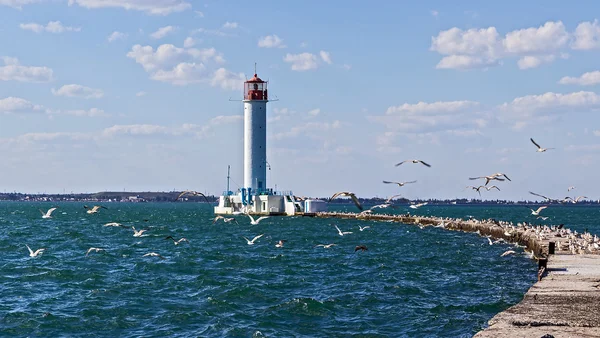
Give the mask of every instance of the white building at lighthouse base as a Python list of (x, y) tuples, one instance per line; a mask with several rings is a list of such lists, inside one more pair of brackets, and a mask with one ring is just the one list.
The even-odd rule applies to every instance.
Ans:
[[(246, 213), (254, 215), (287, 216), (301, 215), (307, 213), (313, 213), (326, 210), (326, 203), (323, 201), (318, 201), (323, 203), (322, 209), (317, 207), (321, 205), (315, 200), (303, 200), (295, 196), (289, 192), (284, 193), (274, 192), (271, 194), (247, 195), (241, 191), (236, 194), (232, 192), (226, 192), (220, 197), (218, 206), (214, 206), (214, 214), (229, 215), (242, 213)], [(309, 210), (306, 209), (307, 204)]]

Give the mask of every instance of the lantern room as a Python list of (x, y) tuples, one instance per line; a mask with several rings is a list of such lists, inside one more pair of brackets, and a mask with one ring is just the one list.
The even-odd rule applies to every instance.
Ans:
[(244, 100), (268, 100), (267, 87), (267, 82), (262, 80), (254, 73), (254, 77), (249, 80), (245, 81), (244, 86)]

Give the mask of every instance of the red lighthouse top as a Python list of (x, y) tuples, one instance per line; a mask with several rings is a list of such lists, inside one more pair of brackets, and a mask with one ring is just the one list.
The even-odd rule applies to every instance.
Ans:
[(259, 78), (255, 72), (253, 79), (252, 77), (250, 80), (245, 81), (244, 86), (244, 100), (268, 100), (267, 86), (267, 82), (264, 81)]

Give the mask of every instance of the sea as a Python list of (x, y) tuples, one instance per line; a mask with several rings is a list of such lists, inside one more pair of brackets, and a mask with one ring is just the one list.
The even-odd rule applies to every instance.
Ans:
[[(253, 226), (246, 215), (235, 215), (237, 222), (214, 222), (213, 206), (206, 203), (105, 203), (97, 214), (87, 214), (81, 202), (0, 202), (0, 337), (470, 337), (484, 328), (494, 315), (519, 302), (536, 280), (537, 263), (523, 249), (510, 244), (489, 244), (487, 239), (475, 234), (398, 223), (305, 217), (270, 217)], [(428, 205), (416, 210), (404, 206), (384, 212), (468, 218), (493, 218), (507, 221), (565, 225), (573, 230), (597, 233), (600, 208), (574, 205), (552, 206), (542, 212), (549, 220), (537, 220), (524, 206), (500, 206)], [(351, 204), (329, 206), (331, 211), (356, 211)], [(40, 211), (54, 206), (58, 207), (49, 219), (42, 219)], [(32, 259), (26, 245), (32, 249), (45, 248), (44, 253)], [(141, 237), (135, 237), (132, 227), (146, 230)], [(108, 222), (118, 222), (128, 227), (106, 227)], [(515, 250), (518, 254), (500, 257), (508, 249)], [(352, 234), (340, 236), (334, 225)], [(176, 245), (168, 237), (188, 239)], [(252, 246), (246, 240), (262, 234)], [(356, 245), (366, 245), (367, 251), (355, 251)], [(286, 240), (282, 248), (274, 246), (280, 240)], [(103, 251), (86, 253), (92, 246)], [(328, 249), (316, 244), (336, 244)], [(162, 256), (143, 256), (151, 251)]]

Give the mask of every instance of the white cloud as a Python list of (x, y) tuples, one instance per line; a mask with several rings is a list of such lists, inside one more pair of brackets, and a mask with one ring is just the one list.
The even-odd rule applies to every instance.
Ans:
[(52, 33), (57, 33), (55, 34), (66, 32), (78, 32), (82, 29), (78, 27), (65, 26), (64, 27), (60, 21), (51, 21), (45, 26), (35, 23), (19, 24), (20, 28), (24, 30), (29, 30), (38, 33), (44, 32), (44, 31)]
[(103, 90), (88, 87), (76, 84), (70, 84), (68, 85), (64, 85), (57, 90), (53, 89), (52, 90), (53, 95), (58, 96), (72, 97), (87, 98), (85, 99), (94, 98), (100, 98), (104, 96)]
[(196, 45), (197, 43), (197, 42), (194, 38), (190, 37), (187, 37), (184, 41), (184, 48), (190, 48)]
[(191, 4), (182, 0), (69, 0), (68, 2), (69, 6), (76, 4), (80, 6), (92, 9), (116, 7), (128, 10), (135, 10), (145, 12), (154, 15), (167, 15), (175, 12), (179, 12), (187, 10), (191, 8)]
[[(495, 27), (463, 30), (455, 27), (439, 32), (437, 36), (433, 37), (430, 49), (444, 56), (435, 68), (442, 69), (468, 69), (485, 68), (501, 64), (504, 58), (518, 57), (517, 65), (521, 69), (527, 69), (537, 67), (545, 63), (551, 63), (559, 57), (568, 59), (568, 54), (564, 53), (571, 39), (571, 35), (561, 21), (549, 21), (540, 26), (515, 30), (507, 33), (501, 40)], [(590, 31), (589, 27), (584, 25), (580, 31)]]
[(477, 129), (485, 127), (488, 122), (488, 117), (480, 111), (481, 107), (480, 103), (472, 101), (442, 101), (430, 103), (424, 102), (419, 102), (415, 104), (405, 103), (398, 106), (392, 106), (388, 108), (385, 115), (381, 116), (369, 116), (368, 120), (385, 125), (389, 129), (403, 134), (420, 133), (445, 132), (458, 136), (470, 136), (477, 133)]
[(151, 78), (158, 81), (167, 82), (176, 85), (184, 85), (206, 81), (209, 73), (203, 63), (190, 63), (184, 62), (178, 64), (173, 68), (169, 70), (159, 70), (154, 73)]
[(178, 64), (182, 62), (196, 61), (222, 63), (224, 62), (222, 55), (213, 48), (202, 49), (188, 48), (180, 48), (170, 44), (162, 44), (154, 51), (153, 47), (147, 46), (136, 45), (132, 47), (131, 51), (127, 53), (127, 56), (143, 66), (146, 71), (151, 72), (160, 69), (171, 69)]
[(17, 58), (3, 57), (5, 66), (0, 67), (0, 81), (34, 82), (38, 83), (51, 81), (53, 76), (53, 70), (47, 67), (39, 67), (21, 66)]
[(205, 16), (203, 12), (197, 10), (195, 11), (194, 11), (196, 15), (196, 16), (204, 18), (203, 17)]
[(305, 52), (300, 54), (288, 54), (284, 57), (284, 61), (292, 64), (291, 69), (297, 71), (304, 71), (318, 68), (317, 58), (314, 54)]
[(113, 42), (117, 40), (121, 40), (126, 38), (128, 35), (124, 33), (116, 31), (112, 32), (107, 38), (108, 42)]
[(555, 58), (554, 55), (548, 55), (546, 56), (525, 56), (519, 59), (517, 63), (519, 68), (520, 69), (524, 70), (525, 69), (535, 68), (542, 64), (543, 63), (548, 63), (552, 62)]
[(150, 35), (151, 37), (155, 39), (159, 39), (163, 38), (169, 34), (173, 33), (176, 29), (176, 27), (172, 26), (169, 25), (169, 26), (162, 27), (158, 29), (158, 30), (151, 34)]
[(12, 7), (18, 9), (22, 9), (22, 6), (35, 3), (40, 2), (40, 0), (0, 0), (0, 5)]
[(101, 132), (102, 136), (107, 137), (112, 137), (120, 135), (147, 136), (152, 135), (163, 134), (161, 135), (171, 134), (170, 129), (164, 126), (145, 124), (135, 124), (133, 125), (115, 125), (111, 127), (105, 129)]
[(198, 33), (202, 33), (200, 34), (219, 36), (223, 37), (227, 37), (236, 36), (233, 34), (224, 32), (218, 29), (213, 29), (199, 28), (192, 31), (193, 34)]
[(600, 71), (593, 71), (591, 72), (587, 72), (583, 74), (579, 77), (570, 77), (566, 76), (560, 79), (559, 84), (575, 84), (585, 86), (591, 85), (595, 85), (600, 83)]
[(600, 25), (598, 25), (598, 20), (594, 20), (594, 22), (583, 22), (578, 25), (575, 31), (574, 36), (574, 41), (571, 48), (578, 50), (587, 50), (600, 48)]
[(332, 64), (332, 62), (331, 57), (329, 52), (324, 51), (320, 51), (320, 55), (322, 60), (326, 63), (328, 64)]
[(105, 117), (110, 116), (104, 110), (96, 108), (92, 108), (88, 110), (79, 109), (81, 110), (56, 111), (53, 111), (47, 112), (51, 115), (70, 115), (80, 117)]
[(136, 97), (142, 97), (146, 95), (147, 95), (147, 93), (143, 91), (140, 91), (136, 93)]
[(502, 43), (507, 53), (523, 54), (546, 53), (555, 51), (566, 46), (569, 40), (569, 34), (566, 30), (564, 24), (560, 21), (555, 22), (549, 21), (537, 28), (530, 28), (517, 30), (507, 33)]
[(223, 26), (223, 28), (228, 29), (234, 29), (238, 28), (238, 23), (236, 22), (228, 22), (230, 21), (226, 22)]
[(316, 116), (320, 114), (320, 109), (316, 108), (318, 109), (313, 109), (309, 111), (308, 110), (308, 115), (311, 116)]
[(11, 113), (15, 114), (19, 113), (40, 112), (44, 109), (42, 106), (36, 105), (24, 99), (16, 97), (8, 97), (4, 99), (0, 99), (0, 113)]
[(284, 48), (287, 46), (283, 44), (283, 39), (279, 38), (277, 35), (273, 34), (274, 35), (270, 35), (259, 38), (258, 42), (258, 46), (264, 48)]
[(244, 73), (235, 73), (228, 70), (224, 68), (219, 68), (214, 72), (211, 80), (210, 81), (212, 86), (219, 87), (223, 89), (230, 90), (241, 90), (243, 87), (243, 83), (245, 80)]
[(431, 10), (430, 13), (433, 17), (437, 18), (439, 15), (439, 11), (435, 10)]
[(318, 134), (324, 132), (328, 132), (335, 129), (339, 129), (341, 126), (341, 122), (337, 120), (333, 122), (309, 122), (293, 127), (288, 131), (275, 134), (273, 137), (276, 140), (281, 140), (286, 138), (290, 138), (302, 136), (309, 136), (313, 137)]

